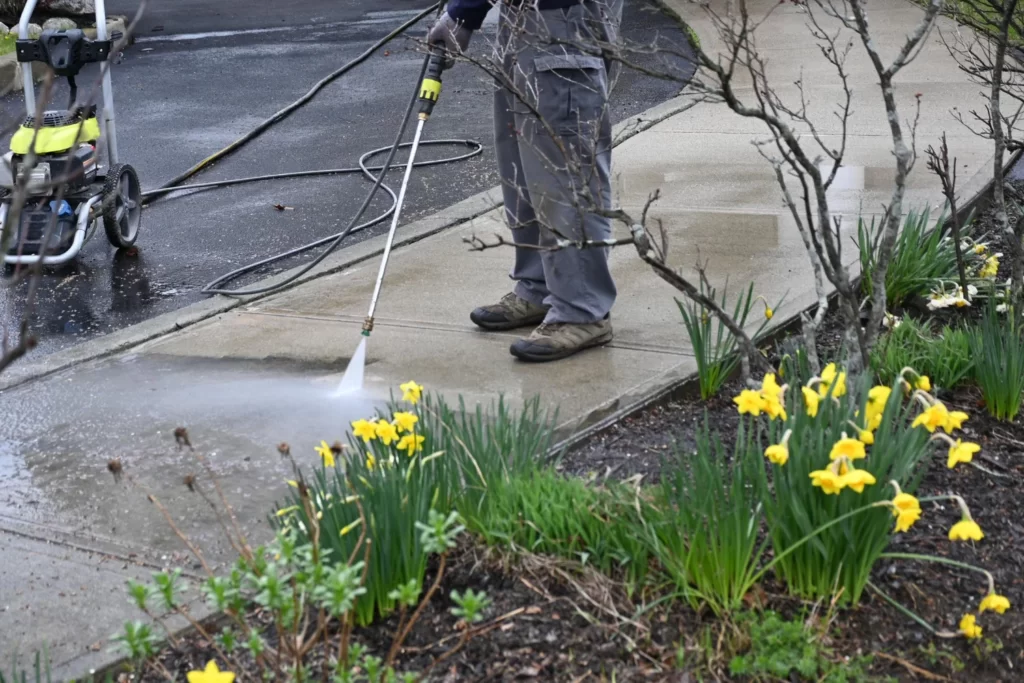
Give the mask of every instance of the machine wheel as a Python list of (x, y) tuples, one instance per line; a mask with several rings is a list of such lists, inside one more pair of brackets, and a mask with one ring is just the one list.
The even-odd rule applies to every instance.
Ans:
[(142, 204), (141, 187), (138, 176), (134, 168), (127, 164), (117, 164), (108, 169), (103, 190), (102, 213), (103, 222), (108, 240), (115, 248), (130, 248), (136, 240), (141, 226)]

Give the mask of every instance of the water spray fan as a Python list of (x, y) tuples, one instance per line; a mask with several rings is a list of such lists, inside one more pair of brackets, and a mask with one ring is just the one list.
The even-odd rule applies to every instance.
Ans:
[[(357, 392), (363, 388), (367, 342), (374, 328), (374, 318), (403, 205), (408, 185), (425, 124), (429, 119), (439, 98), (441, 90), (441, 76), (444, 66), (444, 56), (439, 46), (432, 46), (427, 61), (426, 69), (419, 88), (419, 104), (417, 125), (399, 193), (395, 210), (393, 214), (368, 312), (362, 327), (362, 337), (343, 375), (337, 394), (342, 395)], [(386, 173), (386, 168), (381, 173)]]

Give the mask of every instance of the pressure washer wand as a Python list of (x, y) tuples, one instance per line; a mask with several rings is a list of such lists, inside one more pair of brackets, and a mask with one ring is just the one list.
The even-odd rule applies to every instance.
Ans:
[[(403, 179), (397, 199), (368, 312), (362, 328), (362, 338), (344, 373), (336, 395), (340, 396), (362, 390), (365, 365), (366, 343), (374, 327), (374, 317), (401, 213), (408, 185), (425, 124), (431, 115), (440, 95), (441, 89), (441, 76), (444, 66), (444, 59), (440, 50), (432, 47), (419, 91), (419, 108), (417, 125)], [(386, 169), (381, 171), (382, 178)]]
[(367, 337), (371, 334), (374, 324), (374, 317), (393, 243), (397, 226), (398, 226), (406, 192), (424, 127), (438, 100), (441, 90), (441, 78), (444, 62), (443, 55), (434, 48), (429, 58), (427, 69), (420, 88), (418, 121), (403, 179), (391, 223), (367, 316), (364, 322), (362, 334)]
[[(339, 387), (335, 395), (339, 396), (353, 393), (362, 389), (365, 365), (366, 343), (374, 327), (374, 317), (393, 243), (411, 174), (425, 124), (431, 115), (440, 95), (441, 89), (441, 76), (444, 65), (444, 58), (439, 50), (432, 48), (420, 87), (418, 121), (403, 179), (396, 203), (381, 262), (367, 316), (362, 327), (362, 338), (344, 373)], [(386, 169), (381, 171), (382, 178)]]

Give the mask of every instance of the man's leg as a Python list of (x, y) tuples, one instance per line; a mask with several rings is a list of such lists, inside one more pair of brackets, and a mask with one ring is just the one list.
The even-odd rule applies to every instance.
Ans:
[[(539, 245), (540, 229), (530, 199), (523, 172), (514, 113), (515, 98), (506, 86), (496, 84), (494, 104), (495, 149), (503, 194), (505, 218), (512, 232), (512, 239), (516, 244)], [(515, 248), (515, 259), (510, 276), (516, 283), (513, 291), (496, 304), (477, 308), (471, 314), (471, 320), (483, 329), (498, 330), (535, 325), (543, 321), (548, 309), (544, 302), (549, 293), (545, 283), (544, 267), (538, 249)], [(495, 61), (500, 61), (505, 77), (510, 79), (516, 68), (517, 55), (510, 41), (513, 30), (511, 23), (516, 15), (503, 10), (496, 49)]]
[[(621, 10), (621, 0), (607, 0), (603, 2), (589, 1), (566, 10), (531, 11), (524, 32), (515, 89), (529, 94), (527, 106), (517, 106), (516, 124), (521, 133), (518, 148), (526, 185), (541, 228), (540, 245), (555, 246), (559, 241), (604, 240), (612, 236), (611, 221), (598, 213), (611, 208), (611, 124), (607, 105), (609, 87), (607, 66), (602, 59), (565, 44), (585, 40), (596, 33), (603, 39), (615, 35)], [(514, 344), (511, 352), (524, 360), (553, 360), (611, 340), (609, 313), (617, 293), (608, 267), (608, 248), (569, 246), (541, 253), (550, 309), (543, 325), (529, 337)]]

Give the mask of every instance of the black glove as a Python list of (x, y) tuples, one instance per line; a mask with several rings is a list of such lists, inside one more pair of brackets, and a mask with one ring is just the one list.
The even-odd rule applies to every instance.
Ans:
[(472, 31), (446, 13), (442, 14), (427, 35), (427, 42), (432, 48), (436, 45), (442, 47), (446, 55), (444, 68), (451, 68), (454, 64), (456, 57), (464, 53), (468, 48), (472, 35)]

